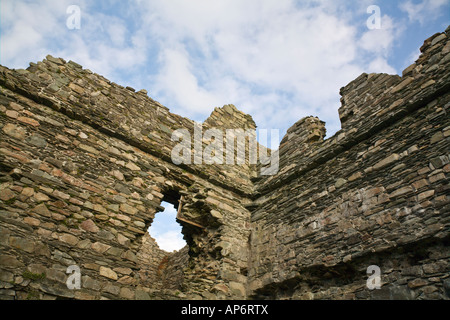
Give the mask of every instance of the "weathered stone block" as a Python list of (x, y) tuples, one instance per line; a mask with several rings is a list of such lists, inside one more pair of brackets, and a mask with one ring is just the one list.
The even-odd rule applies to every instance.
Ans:
[(97, 233), (99, 230), (98, 226), (90, 219), (87, 219), (80, 224), (80, 228), (84, 229), (83, 230), (95, 233)]
[(418, 278), (420, 279), (415, 279), (409, 282), (408, 283), (408, 287), (412, 289), (413, 289), (427, 285), (429, 283), (426, 280), (422, 279)]
[(150, 295), (146, 292), (142, 290), (137, 289), (135, 293), (135, 299), (138, 300), (151, 300)]
[(9, 123), (5, 125), (4, 125), (2, 129), (5, 134), (18, 140), (22, 140), (24, 139), (26, 135), (26, 131), (23, 127), (14, 125), (15, 124)]
[(125, 287), (122, 287), (120, 290), (119, 296), (122, 298), (129, 299), (133, 299), (135, 298), (135, 294), (134, 291), (129, 288)]
[(99, 273), (100, 275), (113, 280), (117, 280), (118, 278), (117, 273), (112, 270), (112, 269), (102, 266), (100, 266), (99, 271)]
[(244, 285), (241, 283), (234, 282), (230, 282), (229, 284), (230, 290), (232, 294), (238, 297), (245, 297), (246, 295), (246, 293)]
[(121, 211), (127, 214), (135, 215), (138, 211), (137, 209), (132, 206), (131, 206), (126, 203), (122, 203), (121, 205), (120, 203), (120, 211)]
[(92, 244), (91, 247), (93, 250), (99, 253), (103, 253), (107, 251), (107, 250), (111, 248), (111, 246), (100, 242), (96, 242)]
[(59, 236), (60, 241), (61, 241), (71, 246), (76, 246), (76, 245), (79, 241), (79, 239), (75, 236), (71, 234), (66, 233)]
[(0, 265), (6, 267), (13, 268), (22, 267), (24, 264), (20, 261), (14, 256), (10, 255), (2, 254), (0, 256)]
[(37, 127), (41, 124), (38, 121), (28, 117), (18, 117), (17, 120), (23, 123), (30, 125), (34, 127)]
[(11, 236), (9, 240), (10, 245), (15, 248), (31, 253), (34, 251), (35, 247), (35, 242), (32, 240), (26, 238), (14, 236)]
[(373, 166), (373, 169), (376, 170), (380, 169), (394, 162), (399, 160), (400, 158), (401, 157), (397, 154), (393, 154), (391, 155), (377, 163)]

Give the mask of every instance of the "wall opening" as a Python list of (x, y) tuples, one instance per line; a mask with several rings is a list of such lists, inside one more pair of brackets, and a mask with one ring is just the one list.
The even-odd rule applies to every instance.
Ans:
[(164, 193), (164, 197), (161, 204), (156, 209), (156, 213), (146, 233), (142, 238), (142, 243), (137, 256), (140, 264), (140, 275), (142, 285), (155, 289), (184, 290), (184, 273), (189, 261), (189, 248), (184, 239), (182, 227), (177, 219), (177, 214), (179, 206), (180, 194), (175, 190), (169, 190)]
[(183, 238), (182, 230), (182, 226), (176, 221), (177, 212), (177, 208), (174, 204), (164, 201), (161, 203), (161, 207), (165, 207), (164, 211), (157, 213), (152, 223), (148, 229), (150, 236), (154, 238), (160, 249), (169, 252), (178, 251), (186, 246), (186, 242)]

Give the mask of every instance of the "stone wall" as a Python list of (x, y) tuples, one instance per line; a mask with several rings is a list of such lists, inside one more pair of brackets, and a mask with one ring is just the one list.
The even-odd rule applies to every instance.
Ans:
[(167, 252), (159, 248), (159, 247), (155, 240), (148, 233), (143, 236), (142, 242), (142, 246), (137, 255), (140, 265), (140, 272), (139, 274), (142, 284), (155, 290), (167, 289), (174, 290), (180, 290), (187, 291), (183, 289), (184, 276), (184, 271), (188, 265), (189, 256), (188, 252), (189, 248), (187, 246), (175, 252)]
[[(253, 298), (306, 299), (449, 298), (449, 246), (450, 98), (450, 28), (447, 33), (437, 34), (425, 41), (420, 58), (404, 71), (402, 77), (379, 74), (363, 74), (341, 90), (342, 106), (339, 111), (343, 129), (325, 141), (325, 124), (314, 116), (301, 119), (289, 129), (279, 147), (280, 171), (274, 176), (259, 176), (260, 165), (246, 160), (244, 164), (173, 164), (170, 153), (177, 142), (170, 139), (174, 130), (182, 128), (194, 135), (194, 121), (174, 114), (148, 96), (146, 91), (120, 86), (72, 62), (50, 56), (24, 70), (12, 70), (0, 65), (0, 299), (237, 299)], [(178, 218), (187, 246), (176, 253), (163, 252), (147, 232), (163, 200), (180, 207)], [(254, 120), (231, 105), (215, 109), (202, 128), (256, 129)], [(365, 285), (368, 265), (380, 266), (383, 285), (380, 290), (369, 291)], [(66, 284), (69, 266), (80, 267), (81, 289), (69, 289)], [(210, 142), (202, 138), (202, 147)]]
[[(140, 92), (114, 84), (74, 63), (48, 56), (46, 60), (30, 66), (27, 70), (12, 70), (0, 67), (0, 106), (1, 140), (0, 145), (1, 181), (0, 211), (1, 245), (0, 263), (2, 287), (0, 294), (4, 298), (64, 298), (91, 299), (180, 298), (179, 290), (160, 290), (164, 278), (170, 278), (162, 271), (173, 270), (170, 263), (180, 266), (185, 274), (180, 288), (188, 288), (186, 297), (210, 298), (214, 296), (244, 298), (244, 278), (241, 272), (247, 265), (250, 212), (242, 205), (251, 201), (245, 197), (251, 185), (245, 171), (229, 166), (234, 175), (217, 166), (176, 166), (170, 161), (171, 129), (182, 127), (192, 128), (193, 121), (171, 114), (167, 109)], [(183, 233), (189, 244), (189, 265), (183, 258), (169, 257), (144, 236), (163, 199), (184, 193)], [(81, 269), (82, 285), (80, 290), (69, 290), (66, 285), (67, 267), (75, 265)], [(157, 270), (161, 281), (149, 281), (148, 270)]]
[[(407, 297), (412, 298), (448, 298), (450, 259), (449, 250), (442, 250), (449, 244), (450, 210), (450, 71), (450, 40), (446, 33), (437, 34), (425, 41), (419, 60), (403, 72), (403, 77), (375, 74), (363, 74), (341, 90), (342, 106), (339, 111), (343, 129), (323, 142), (324, 124), (316, 118), (309, 117), (301, 120), (288, 131), (280, 146), (280, 174), (258, 181), (252, 218), (251, 261), (249, 269), (249, 289), (253, 297), (338, 299), (345, 298)], [(371, 265), (377, 265), (381, 268), (382, 290), (371, 292), (366, 286), (367, 268)]]

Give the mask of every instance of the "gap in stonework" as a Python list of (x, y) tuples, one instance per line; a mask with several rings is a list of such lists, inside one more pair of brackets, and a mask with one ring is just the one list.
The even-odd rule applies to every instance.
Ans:
[(161, 205), (165, 210), (156, 214), (154, 219), (151, 225), (148, 229), (150, 236), (154, 238), (160, 249), (169, 252), (177, 251), (181, 249), (186, 246), (186, 242), (183, 238), (182, 229), (181, 225), (176, 221), (177, 211), (175, 207), (170, 203), (162, 201)]

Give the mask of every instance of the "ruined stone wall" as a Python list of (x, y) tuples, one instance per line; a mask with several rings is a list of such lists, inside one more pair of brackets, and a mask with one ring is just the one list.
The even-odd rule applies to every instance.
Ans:
[[(403, 72), (402, 77), (380, 74), (363, 74), (341, 90), (342, 106), (339, 111), (343, 129), (324, 142), (325, 124), (315, 117), (302, 118), (288, 130), (279, 147), (280, 169), (275, 176), (258, 176), (260, 165), (246, 161), (243, 165), (221, 164), (173, 164), (170, 154), (177, 142), (171, 140), (172, 131), (182, 128), (194, 134), (194, 121), (176, 115), (146, 95), (146, 91), (120, 86), (72, 62), (50, 56), (24, 70), (12, 70), (0, 65), (0, 299), (187, 299), (278, 298), (324, 299), (427, 298), (440, 299), (449, 297), (449, 248), (450, 94), (450, 43), (448, 33), (438, 34), (425, 41), (420, 58)], [(163, 252), (147, 232), (163, 200), (181, 208), (178, 218), (187, 247), (175, 253)], [(254, 120), (231, 105), (215, 109), (203, 124), (204, 128), (256, 129)], [(381, 268), (383, 288), (369, 292), (365, 285), (368, 265), (377, 265)], [(67, 268), (73, 265), (80, 267), (82, 288), (73, 290), (67, 287)]]
[(161, 249), (159, 247), (155, 240), (147, 233), (143, 236), (142, 242), (142, 246), (137, 255), (141, 267), (139, 274), (142, 284), (147, 287), (151, 287), (154, 290), (168, 289), (172, 290), (187, 291), (183, 289), (184, 276), (184, 270), (187, 268), (189, 259), (189, 247), (187, 246), (175, 252), (168, 252)]
[[(403, 77), (380, 74), (363, 74), (341, 90), (342, 106), (339, 111), (343, 129), (323, 142), (324, 124), (316, 118), (309, 117), (301, 120), (288, 131), (280, 146), (280, 174), (258, 181), (252, 215), (251, 260), (249, 271), (249, 290), (252, 297), (321, 299), (428, 298), (440, 299), (449, 298), (450, 277), (450, 253), (448, 249), (450, 226), (450, 36), (448, 28), (446, 33), (438, 34), (425, 41), (420, 58), (403, 72)], [(378, 265), (381, 270), (382, 289), (370, 291), (366, 286), (367, 268), (371, 265)]]
[[(26, 70), (0, 69), (0, 115), (1, 131), (0, 152), (1, 176), (0, 216), (1, 240), (0, 245), (1, 297), (19, 299), (35, 298), (46, 299), (62, 298), (103, 299), (178, 298), (180, 290), (161, 290), (161, 281), (150, 281), (145, 271), (159, 269), (161, 279), (169, 277), (160, 272), (181, 268), (184, 274), (180, 288), (186, 292), (185, 297), (245, 297), (243, 270), (247, 265), (250, 212), (244, 207), (250, 186), (246, 171), (230, 166), (234, 176), (216, 166), (175, 166), (170, 159), (172, 130), (180, 127), (192, 129), (193, 121), (171, 114), (167, 109), (140, 92), (114, 84), (74, 63), (49, 56), (42, 62), (32, 65)], [(189, 245), (187, 259), (169, 257), (144, 237), (163, 199), (184, 192), (183, 233)], [(66, 269), (72, 264), (81, 268), (82, 282), (80, 290), (68, 290)], [(164, 258), (173, 264), (164, 267)], [(201, 226), (190, 225), (189, 220)]]

